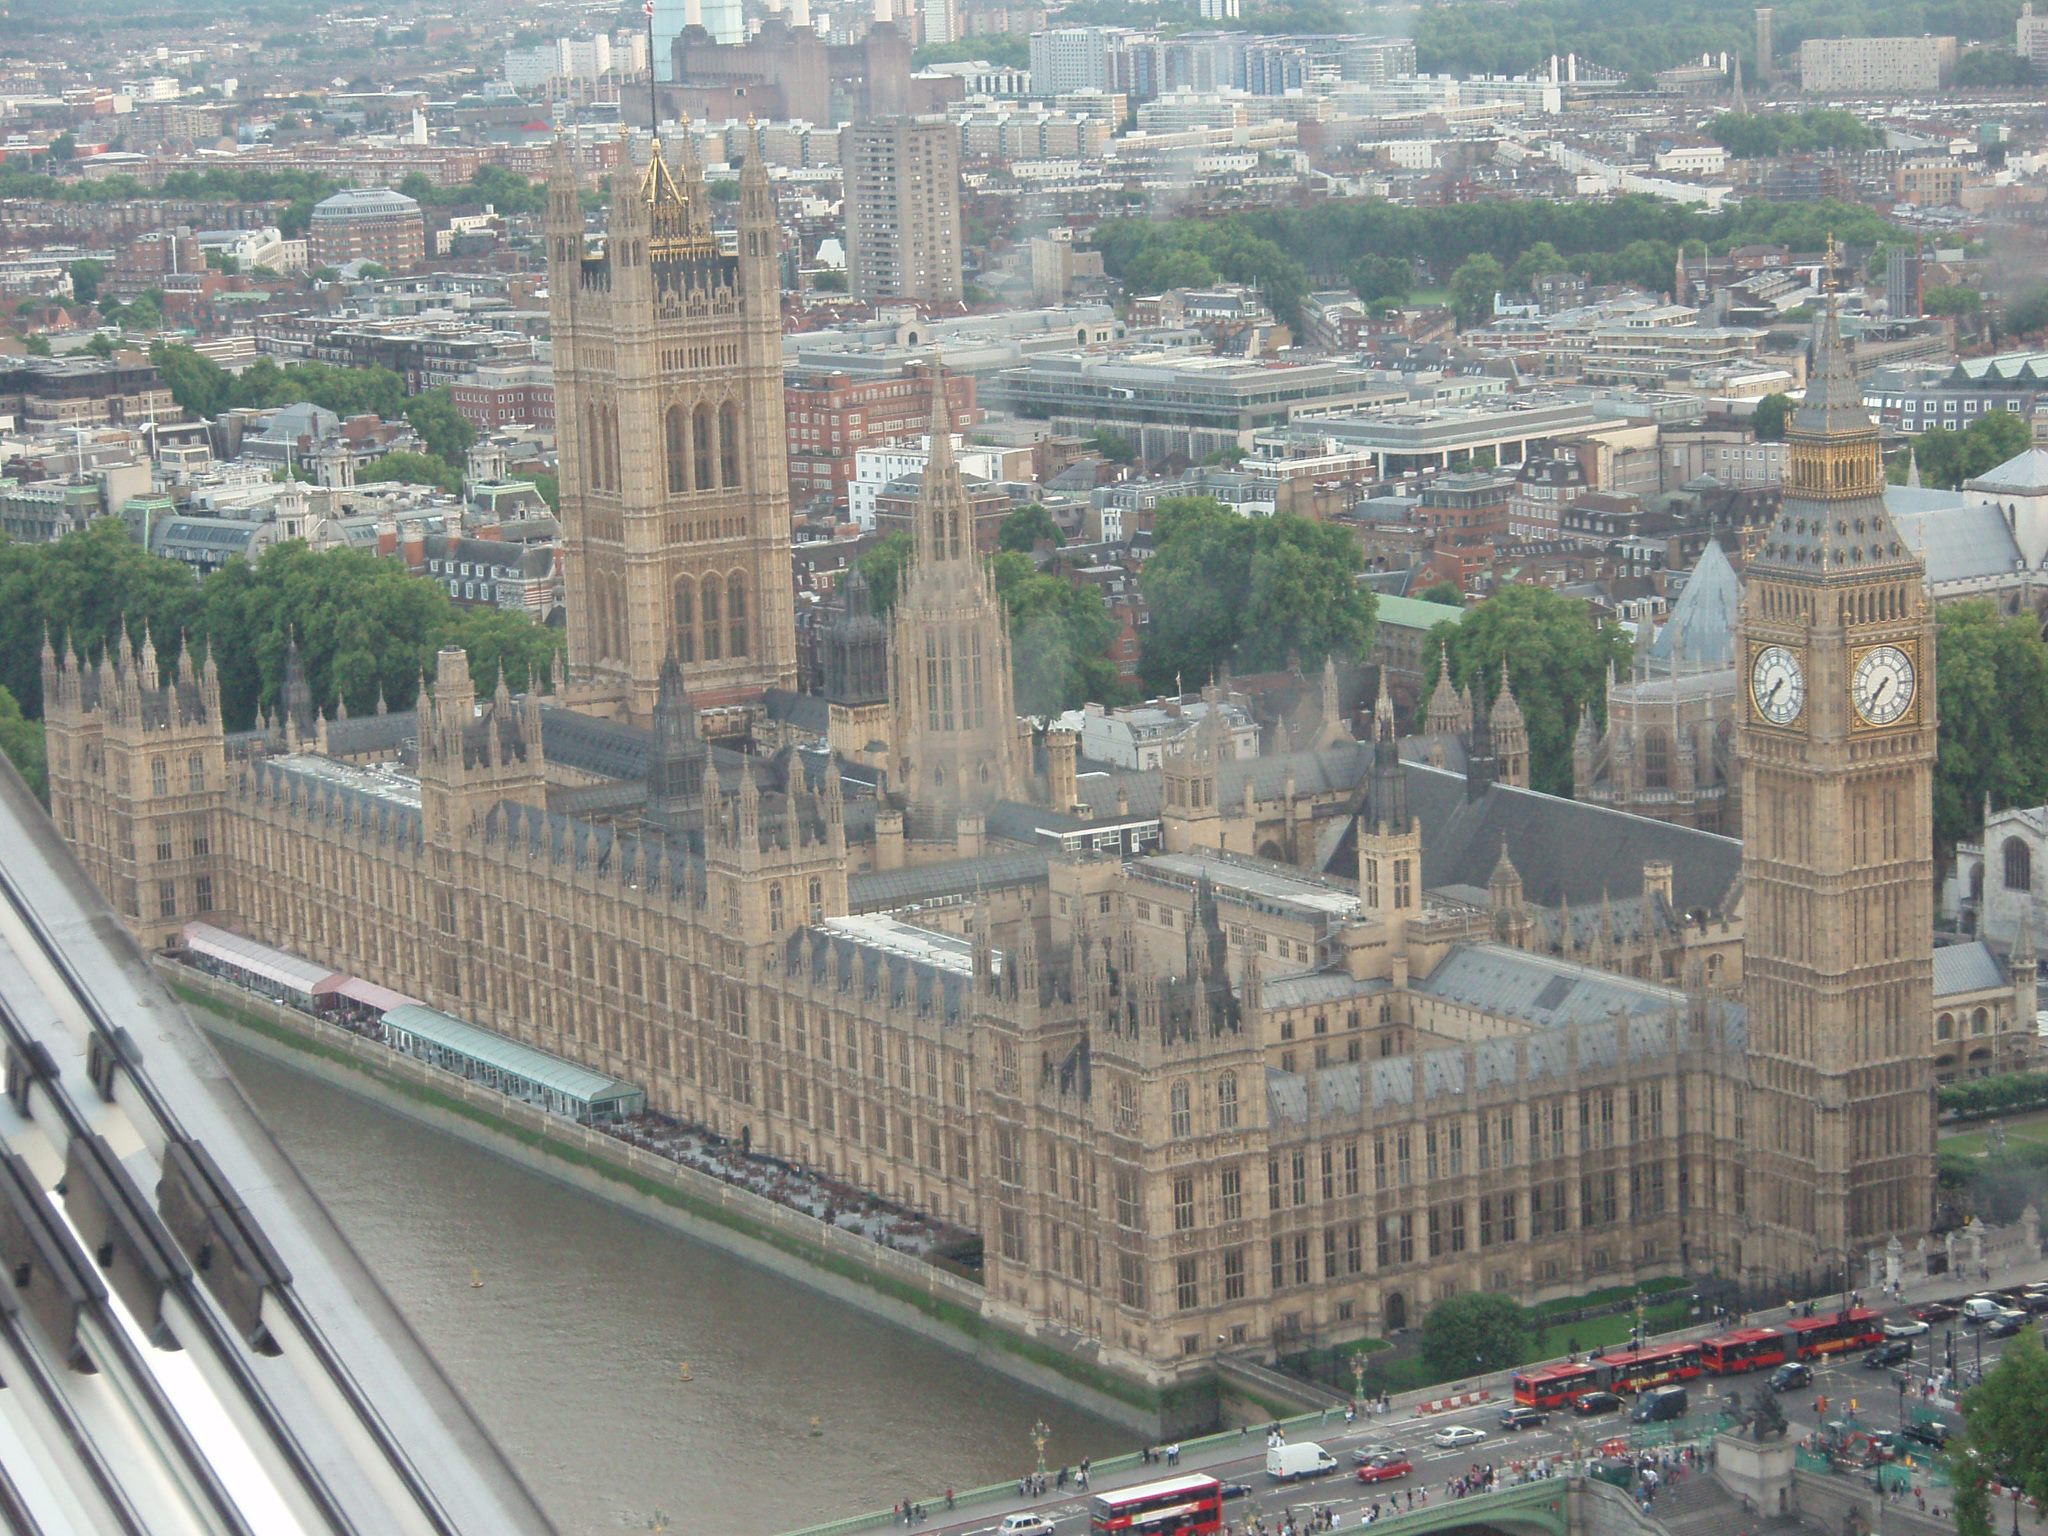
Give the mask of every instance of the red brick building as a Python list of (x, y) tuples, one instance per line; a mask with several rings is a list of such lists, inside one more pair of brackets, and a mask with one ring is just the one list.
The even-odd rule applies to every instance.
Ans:
[(552, 428), (555, 421), (555, 400), (552, 367), (542, 363), (520, 362), (482, 366), (450, 386), (453, 403), (459, 412), (482, 431), (516, 425)]
[[(843, 504), (855, 472), (854, 455), (861, 449), (926, 432), (931, 419), (931, 383), (929, 371), (921, 366), (904, 373), (878, 377), (860, 377), (839, 373), (789, 371), (785, 376), (788, 475), (792, 500), (799, 505), (821, 495)], [(966, 431), (975, 419), (975, 380), (955, 373), (946, 378), (948, 404), (955, 430)]]

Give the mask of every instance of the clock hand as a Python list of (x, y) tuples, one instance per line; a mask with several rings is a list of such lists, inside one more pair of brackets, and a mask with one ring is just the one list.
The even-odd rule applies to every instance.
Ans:
[(1872, 695), (1871, 702), (1873, 709), (1881, 702), (1887, 689), (1891, 686), (1892, 678), (1887, 675), (1880, 679), (1878, 686)]
[(1767, 709), (1784, 686), (1785, 680), (1781, 675), (1772, 684), (1762, 701), (1763, 706)]

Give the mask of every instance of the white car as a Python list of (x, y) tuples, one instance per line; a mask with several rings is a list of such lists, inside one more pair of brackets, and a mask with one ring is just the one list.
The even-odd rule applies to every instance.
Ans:
[(1896, 1339), (1916, 1337), (1930, 1332), (1930, 1325), (1924, 1321), (1911, 1318), (1905, 1318), (1899, 1320), (1886, 1322), (1883, 1326), (1883, 1333), (1887, 1338)]
[(1051, 1520), (1035, 1514), (1013, 1514), (1005, 1517), (998, 1529), (999, 1536), (1054, 1536), (1056, 1528)]
[(1468, 1426), (1452, 1425), (1435, 1432), (1431, 1437), (1432, 1444), (1446, 1448), (1456, 1448), (1475, 1444), (1483, 1441), (1488, 1437), (1484, 1430)]

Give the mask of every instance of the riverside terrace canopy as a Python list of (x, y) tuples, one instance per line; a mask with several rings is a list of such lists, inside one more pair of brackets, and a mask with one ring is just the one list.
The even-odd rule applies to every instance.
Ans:
[(394, 1049), (562, 1117), (586, 1123), (602, 1123), (644, 1111), (646, 1102), (644, 1090), (417, 1004), (408, 1004), (392, 1009), (382, 1017), (387, 1041)]
[(203, 968), (226, 973), (229, 978), (258, 992), (311, 1009), (318, 997), (332, 992), (348, 978), (327, 968), (271, 948), (246, 937), (197, 921), (186, 923), (182, 935), (187, 949), (207, 962)]

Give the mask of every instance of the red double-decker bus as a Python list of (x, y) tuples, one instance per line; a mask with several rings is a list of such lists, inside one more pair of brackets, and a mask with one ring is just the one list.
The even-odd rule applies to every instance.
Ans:
[(1222, 1485), (1216, 1478), (1199, 1473), (1096, 1495), (1091, 1505), (1091, 1532), (1133, 1532), (1148, 1536), (1211, 1536), (1222, 1529)]
[(1524, 1405), (1548, 1409), (1564, 1407), (1581, 1394), (1602, 1387), (1603, 1379), (1597, 1364), (1564, 1363), (1522, 1369), (1511, 1372), (1511, 1388), (1514, 1401)]
[(1815, 1317), (1789, 1320), (1784, 1326), (1788, 1341), (1788, 1358), (1811, 1359), (1835, 1353), (1872, 1347), (1883, 1342), (1882, 1314), (1870, 1308), (1853, 1308)]
[(1788, 1338), (1776, 1329), (1749, 1328), (1735, 1330), (1709, 1338), (1700, 1345), (1702, 1363), (1705, 1370), (1718, 1376), (1734, 1375), (1784, 1364), (1788, 1357)]
[(1685, 1343), (1608, 1354), (1598, 1362), (1607, 1376), (1606, 1384), (1614, 1391), (1639, 1392), (1645, 1388), (1697, 1378), (1703, 1372), (1701, 1346), (1697, 1343)]

